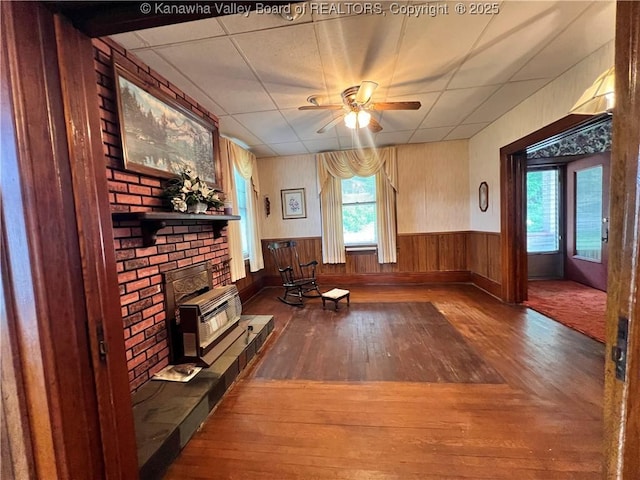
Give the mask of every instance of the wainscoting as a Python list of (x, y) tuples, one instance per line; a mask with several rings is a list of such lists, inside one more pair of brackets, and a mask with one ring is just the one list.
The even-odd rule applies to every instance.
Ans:
[(479, 287), (502, 299), (501, 284), (501, 256), (500, 233), (471, 231), (473, 232), (467, 232), (467, 267), (471, 274), (471, 281)]
[[(398, 236), (398, 263), (379, 265), (376, 250), (367, 251), (347, 252), (346, 264), (322, 264), (321, 237), (294, 238), (298, 245), (298, 251), (302, 261), (318, 260), (317, 275), (321, 284), (343, 286), (359, 284), (403, 284), (437, 282), (472, 282), (496, 296), (500, 296), (501, 290), (500, 233), (480, 232), (457, 231), (453, 232), (402, 234)], [(262, 244), (265, 266), (264, 275), (253, 274), (261, 286), (253, 286), (253, 292), (257, 291), (264, 285), (280, 285), (281, 281), (267, 245), (271, 242), (287, 239), (263, 239)], [(244, 279), (237, 283), (240, 292), (252, 288), (250, 280)]]

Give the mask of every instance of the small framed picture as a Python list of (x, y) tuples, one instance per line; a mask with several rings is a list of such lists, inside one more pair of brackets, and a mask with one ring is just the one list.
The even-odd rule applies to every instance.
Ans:
[(482, 182), (479, 187), (479, 207), (482, 212), (486, 212), (488, 208), (488, 186), (487, 182)]
[(281, 190), (282, 211), (283, 219), (295, 219), (306, 218), (305, 192), (305, 188), (298, 188), (296, 189), (289, 189)]

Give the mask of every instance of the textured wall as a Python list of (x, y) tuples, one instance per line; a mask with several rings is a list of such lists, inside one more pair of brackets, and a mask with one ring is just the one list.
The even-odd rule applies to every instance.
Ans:
[[(577, 64), (562, 75), (474, 136), (469, 142), (469, 180), (470, 230), (500, 232), (499, 152), (500, 148), (566, 116), (575, 102), (589, 85), (602, 73), (613, 65), (614, 45), (610, 42)], [(478, 207), (477, 190), (482, 181), (489, 183), (489, 207), (487, 212), (481, 212)]]
[[(316, 237), (321, 235), (321, 228), (320, 209), (316, 179), (315, 155), (295, 155), (296, 156), (259, 158), (258, 165), (262, 199), (266, 195), (270, 198), (271, 213), (267, 218), (263, 206), (261, 204), (262, 238)], [(305, 188), (305, 194), (307, 219), (290, 219), (286, 220), (282, 219), (281, 196), (281, 189)]]
[(468, 152), (468, 140), (459, 141), (441, 142), (405, 145), (398, 146), (398, 160), (399, 190), (397, 198), (398, 234), (458, 231), (469, 229)]
[[(469, 230), (468, 155), (468, 141), (458, 141), (403, 145), (398, 146), (398, 180), (399, 194), (397, 198), (398, 233), (424, 233)], [(267, 218), (262, 211), (262, 238), (316, 237), (321, 236), (320, 208), (316, 180), (315, 155), (300, 155), (296, 156), (259, 158), (258, 163), (262, 194), (269, 196), (271, 203), (271, 215)], [(307, 218), (296, 220), (282, 220), (280, 190), (300, 187), (306, 188)]]

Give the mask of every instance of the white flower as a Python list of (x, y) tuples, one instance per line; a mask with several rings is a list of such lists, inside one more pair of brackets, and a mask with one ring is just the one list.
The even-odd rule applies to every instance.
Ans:
[(180, 211), (181, 212), (185, 212), (187, 209), (187, 205), (185, 201), (181, 198), (179, 197), (175, 197), (171, 199), (171, 203), (173, 204), (174, 210)]
[(205, 198), (209, 196), (212, 191), (206, 184), (201, 184), (200, 189), (200, 191)]
[(185, 193), (190, 193), (188, 192), (192, 191), (192, 184), (190, 180), (185, 179), (184, 182), (183, 186), (181, 190), (181, 191)]

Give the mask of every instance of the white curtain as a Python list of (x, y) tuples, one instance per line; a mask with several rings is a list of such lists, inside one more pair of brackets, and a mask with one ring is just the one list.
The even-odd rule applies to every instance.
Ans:
[[(238, 211), (238, 200), (234, 177), (234, 167), (247, 182), (247, 229), (250, 271), (254, 272), (264, 268), (264, 264), (260, 238), (260, 230), (258, 218), (259, 190), (260, 192), (257, 164), (255, 155), (239, 146), (226, 138), (220, 137), (221, 160), (223, 173), (223, 187), (227, 200), (232, 202), (234, 213)], [(243, 256), (240, 223), (236, 221), (230, 221), (228, 228), (228, 239), (230, 260), (231, 280), (235, 281), (246, 276)]]
[(378, 263), (393, 263), (397, 262), (396, 247), (396, 226), (395, 197), (397, 190), (397, 164), (395, 146), (379, 149), (338, 151), (317, 154), (318, 187), (322, 211), (322, 239), (324, 263), (345, 263), (345, 254), (342, 219), (341, 179), (356, 176), (366, 177), (376, 175), (376, 193), (378, 248)]

